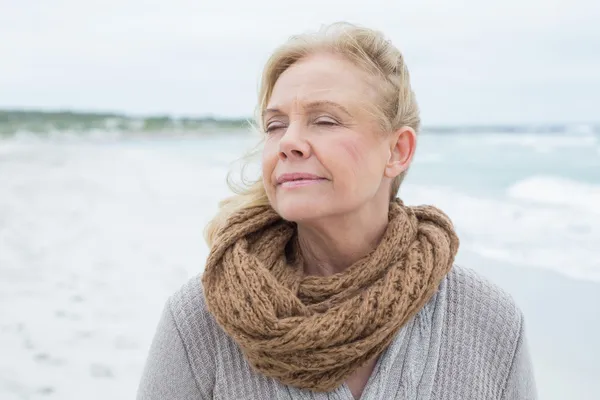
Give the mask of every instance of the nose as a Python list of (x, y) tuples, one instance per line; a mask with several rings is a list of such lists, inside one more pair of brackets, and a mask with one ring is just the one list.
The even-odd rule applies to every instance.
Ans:
[(303, 134), (301, 124), (297, 123), (292, 123), (287, 128), (285, 133), (281, 138), (279, 144), (279, 157), (281, 160), (292, 159), (304, 159), (310, 157), (311, 148)]

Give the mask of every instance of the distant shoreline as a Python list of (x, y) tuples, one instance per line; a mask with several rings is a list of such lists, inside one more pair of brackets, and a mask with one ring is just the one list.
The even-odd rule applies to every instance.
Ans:
[[(176, 116), (167, 114), (142, 115), (138, 116), (122, 113), (61, 110), (57, 111), (16, 109), (0, 109), (0, 135), (13, 135), (22, 132), (41, 134), (56, 132), (65, 132), (80, 133), (104, 131), (126, 133), (182, 133), (233, 130), (250, 130), (252, 118), (230, 118), (209, 116), (199, 117)], [(421, 129), (425, 133), (436, 133), (440, 134), (463, 133), (535, 133), (544, 134), (583, 133), (600, 134), (600, 123), (566, 124), (504, 124), (426, 125)]]

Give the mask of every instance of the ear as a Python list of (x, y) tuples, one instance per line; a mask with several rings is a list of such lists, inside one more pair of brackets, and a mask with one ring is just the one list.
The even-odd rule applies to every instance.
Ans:
[(416, 132), (410, 127), (404, 126), (393, 133), (390, 137), (389, 143), (390, 147), (390, 156), (385, 168), (385, 177), (394, 178), (408, 169), (414, 155), (416, 148)]

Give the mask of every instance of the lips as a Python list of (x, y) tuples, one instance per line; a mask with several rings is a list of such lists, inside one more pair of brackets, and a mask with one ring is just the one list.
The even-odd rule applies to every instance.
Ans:
[(326, 179), (324, 178), (313, 174), (307, 173), (287, 173), (278, 176), (276, 180), (277, 184), (280, 185), (285, 184), (289, 185), (293, 184), (296, 185), (312, 183), (318, 181)]

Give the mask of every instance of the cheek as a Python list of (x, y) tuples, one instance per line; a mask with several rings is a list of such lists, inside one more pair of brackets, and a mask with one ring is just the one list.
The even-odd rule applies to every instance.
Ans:
[(340, 149), (345, 153), (347, 161), (349, 161), (353, 169), (358, 168), (364, 161), (364, 155), (361, 149), (360, 143), (357, 141), (348, 140), (340, 142)]
[(261, 167), (262, 171), (263, 181), (265, 185), (269, 184), (273, 173), (277, 163), (278, 157), (276, 145), (273, 140), (267, 140), (264, 145), (263, 148), (261, 160)]
[(367, 182), (375, 182), (374, 177), (382, 174), (381, 168), (383, 164), (379, 161), (380, 155), (380, 150), (375, 144), (359, 139), (353, 140), (340, 140), (334, 146), (332, 143), (331, 149), (336, 149), (335, 154), (330, 154), (330, 160), (334, 161), (335, 172), (343, 177), (337, 181), (344, 181), (344, 186), (348, 186), (353, 188), (357, 185), (362, 186)]
[(345, 138), (328, 144), (322, 148), (327, 150), (324, 158), (323, 163), (332, 175), (334, 183), (334, 187), (345, 192), (355, 192), (360, 184), (361, 176), (361, 168), (364, 167), (364, 156), (361, 151), (359, 142)]
[(340, 142), (340, 151), (344, 152), (344, 157), (338, 157), (344, 160), (343, 168), (350, 170), (349, 172), (353, 173), (355, 177), (372, 174), (376, 168), (377, 160), (378, 150), (374, 148), (374, 145), (363, 140), (348, 140)]

